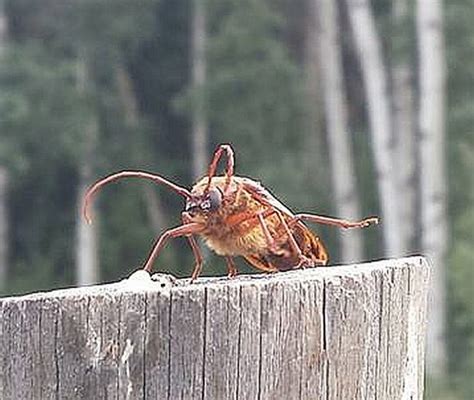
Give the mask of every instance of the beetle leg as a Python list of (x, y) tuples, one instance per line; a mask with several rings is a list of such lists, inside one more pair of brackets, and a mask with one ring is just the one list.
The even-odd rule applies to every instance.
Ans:
[(257, 216), (258, 219), (266, 240), (267, 244), (269, 248), (273, 253), (277, 253), (277, 246), (275, 240), (272, 236), (270, 232), (267, 224), (264, 218), (265, 218), (264, 214), (270, 215), (274, 213), (275, 212), (273, 209), (271, 213), (270, 213), (263, 211), (258, 213)]
[(153, 263), (159, 253), (169, 239), (181, 236), (188, 236), (202, 231), (203, 227), (200, 223), (189, 223), (166, 231), (159, 237), (155, 243), (149, 256), (144, 265), (143, 269), (150, 273), (152, 273)]
[(208, 180), (205, 192), (209, 190), (212, 178), (215, 176), (217, 165), (225, 150), (227, 156), (226, 177), (226, 181), (224, 190), (224, 194), (228, 194), (228, 191), (230, 187), (231, 179), (234, 174), (234, 153), (231, 146), (227, 144), (220, 144), (214, 154), (213, 159), (209, 166), (208, 173)]
[(226, 256), (225, 259), (227, 264), (228, 270), (228, 278), (232, 278), (236, 276), (238, 271), (233, 259), (229, 256)]
[(278, 210), (271, 208), (265, 210), (260, 212), (256, 215), (263, 231), (267, 244), (271, 252), (277, 255), (281, 255), (288, 256), (289, 254), (287, 250), (280, 248), (277, 243), (275, 239), (271, 234), (267, 224), (265, 218), (274, 214), (278, 214)]
[(363, 228), (378, 223), (378, 217), (372, 217), (359, 221), (351, 221), (322, 216), (311, 214), (297, 214), (289, 221), (289, 225), (291, 226), (300, 221), (305, 220), (316, 223), (334, 226), (340, 227), (345, 229), (356, 228)]
[(265, 272), (272, 273), (278, 272), (278, 268), (269, 261), (260, 255), (246, 255), (244, 257), (248, 263), (249, 263), (256, 268)]
[(292, 232), (284, 218), (281, 212), (277, 211), (275, 212), (280, 220), (280, 222), (284, 228), (287, 235), (290, 246), (299, 259), (298, 264), (293, 267), (298, 269), (299, 267), (304, 268), (309, 265), (313, 264), (312, 260), (305, 256), (302, 251), (297, 242)]
[(299, 257), (302, 256), (302, 252), (297, 243), (296, 240), (284, 218), (280, 212), (276, 212), (277, 215), (280, 220), (280, 222), (284, 228), (286, 233), (288, 237), (289, 242), (292, 249)]
[[(187, 239), (192, 249), (195, 260), (195, 265), (192, 274), (191, 279), (192, 283), (200, 274), (202, 270), (203, 256), (195, 237), (192, 235), (187, 235)], [(182, 218), (183, 224), (187, 224), (192, 222), (190, 217), (186, 213), (182, 213)]]
[[(282, 213), (278, 210), (273, 208), (274, 209), (268, 209), (264, 212), (262, 214), (270, 215), (276, 213), (284, 230), (288, 238), (288, 241), (292, 251), (296, 255), (298, 259), (298, 263), (293, 268), (304, 268), (307, 266), (311, 266), (315, 263), (320, 264), (325, 264), (325, 260), (313, 260), (304, 255), (291, 230), (289, 225), (285, 219)], [(273, 243), (275, 243), (275, 238), (271, 237)], [(279, 251), (274, 251), (275, 253)]]
[(202, 253), (200, 249), (194, 236), (190, 235), (188, 236), (187, 237), (188, 241), (192, 249), (195, 260), (195, 265), (192, 274), (191, 278), (191, 282), (194, 282), (195, 278), (196, 280), (202, 271), (203, 259)]

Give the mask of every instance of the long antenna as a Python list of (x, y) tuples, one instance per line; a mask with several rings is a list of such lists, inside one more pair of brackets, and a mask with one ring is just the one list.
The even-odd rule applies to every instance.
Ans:
[(152, 180), (156, 183), (164, 184), (179, 194), (188, 199), (191, 197), (191, 193), (186, 189), (177, 185), (158, 175), (142, 171), (122, 171), (110, 175), (98, 181), (88, 189), (84, 198), (83, 207), (83, 215), (87, 222), (91, 223), (92, 220), (89, 211), (89, 207), (92, 201), (93, 196), (104, 186), (119, 179), (132, 177)]

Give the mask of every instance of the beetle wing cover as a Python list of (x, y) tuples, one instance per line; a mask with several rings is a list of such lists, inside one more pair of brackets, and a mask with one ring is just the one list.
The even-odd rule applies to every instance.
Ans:
[(243, 178), (243, 184), (246, 189), (258, 200), (262, 201), (266, 205), (276, 209), (284, 214), (285, 214), (291, 217), (295, 215), (284, 205), (277, 199), (266, 189), (259, 182), (252, 180), (248, 178)]

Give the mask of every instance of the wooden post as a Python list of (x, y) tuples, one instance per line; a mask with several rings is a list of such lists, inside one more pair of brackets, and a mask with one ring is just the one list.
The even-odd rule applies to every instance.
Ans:
[(424, 368), (424, 339), (426, 324), (426, 308), (430, 267), (422, 257), (411, 257), (350, 266), (316, 268), (269, 275), (240, 276), (232, 281), (225, 278), (201, 279), (194, 284), (165, 275), (154, 275), (154, 282), (141, 270), (120, 283), (71, 289), (0, 299), (0, 396), (1, 400), (40, 399), (297, 399), (408, 399), (422, 399)]

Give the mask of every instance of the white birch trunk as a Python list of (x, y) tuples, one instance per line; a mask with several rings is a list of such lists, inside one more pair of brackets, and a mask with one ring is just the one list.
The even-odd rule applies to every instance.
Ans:
[(400, 256), (403, 251), (404, 246), (402, 242), (400, 211), (397, 191), (396, 168), (393, 146), (393, 138), (391, 132), (392, 126), (388, 88), (388, 78), (383, 59), (381, 44), (376, 28), (374, 17), (369, 0), (346, 0), (349, 18), (354, 37), (355, 44), (360, 61), (366, 95), (369, 124), (370, 128), (374, 155), (380, 204), (386, 256), (393, 257)]
[[(76, 279), (79, 286), (97, 283), (99, 278), (98, 267), (97, 242), (97, 224), (87, 224), (82, 215), (81, 208), (84, 195), (87, 188), (90, 184), (92, 180), (92, 166), (94, 153), (96, 145), (98, 130), (97, 122), (95, 116), (89, 116), (89, 120), (83, 132), (83, 145), (81, 158), (79, 168), (79, 183), (77, 203), (77, 217), (76, 228), (77, 232), (76, 247)], [(79, 93), (85, 93), (90, 85), (90, 80), (87, 56), (82, 52), (81, 57), (78, 61), (77, 76), (77, 85)], [(91, 210), (95, 215), (95, 210)]]
[[(340, 29), (338, 19), (337, 3), (330, 0), (315, 0), (319, 26), (319, 56), (322, 85), (324, 93), (326, 125), (329, 148), (333, 188), (335, 199), (336, 214), (340, 217), (359, 220), (360, 216), (360, 206), (359, 206), (355, 172), (347, 112), (347, 99), (343, 76), (343, 69), (341, 57), (341, 45), (338, 33)], [(341, 251), (341, 262), (353, 262), (361, 260), (363, 254), (361, 230), (341, 231), (340, 237)]]
[[(193, 0), (194, 7), (193, 12), (191, 39), (192, 47), (192, 82), (194, 87), (201, 92), (206, 81), (206, 19), (205, 0)], [(208, 125), (205, 108), (205, 102), (202, 91), (197, 98), (197, 102), (194, 106), (192, 122), (192, 171), (195, 179), (205, 174), (207, 163), (208, 131)]]
[(6, 287), (6, 282), (8, 270), (8, 263), (9, 241), (8, 234), (9, 236), (9, 228), (7, 200), (8, 186), (8, 170), (4, 167), (0, 166), (0, 294)]
[(446, 367), (445, 328), (445, 269), (447, 245), (446, 186), (445, 155), (445, 69), (443, 27), (443, 12), (441, 0), (417, 0), (417, 26), (419, 61), (419, 74), (420, 96), (419, 103), (420, 155), (421, 217), (421, 235), (423, 252), (432, 258), (434, 265), (434, 270), (431, 299), (429, 307), (429, 322), (427, 342), (427, 372), (436, 378), (440, 377), (444, 374)]
[(414, 96), (412, 62), (410, 55), (410, 36), (409, 26), (411, 9), (409, 0), (394, 0), (392, 6), (393, 30), (392, 28), (394, 54), (392, 60), (393, 124), (393, 130), (396, 154), (395, 155), (397, 167), (397, 188), (399, 199), (400, 217), (403, 222), (401, 229), (403, 252), (408, 253), (414, 250), (416, 223), (416, 198), (415, 171), (416, 159), (415, 136), (416, 128), (414, 106)]

